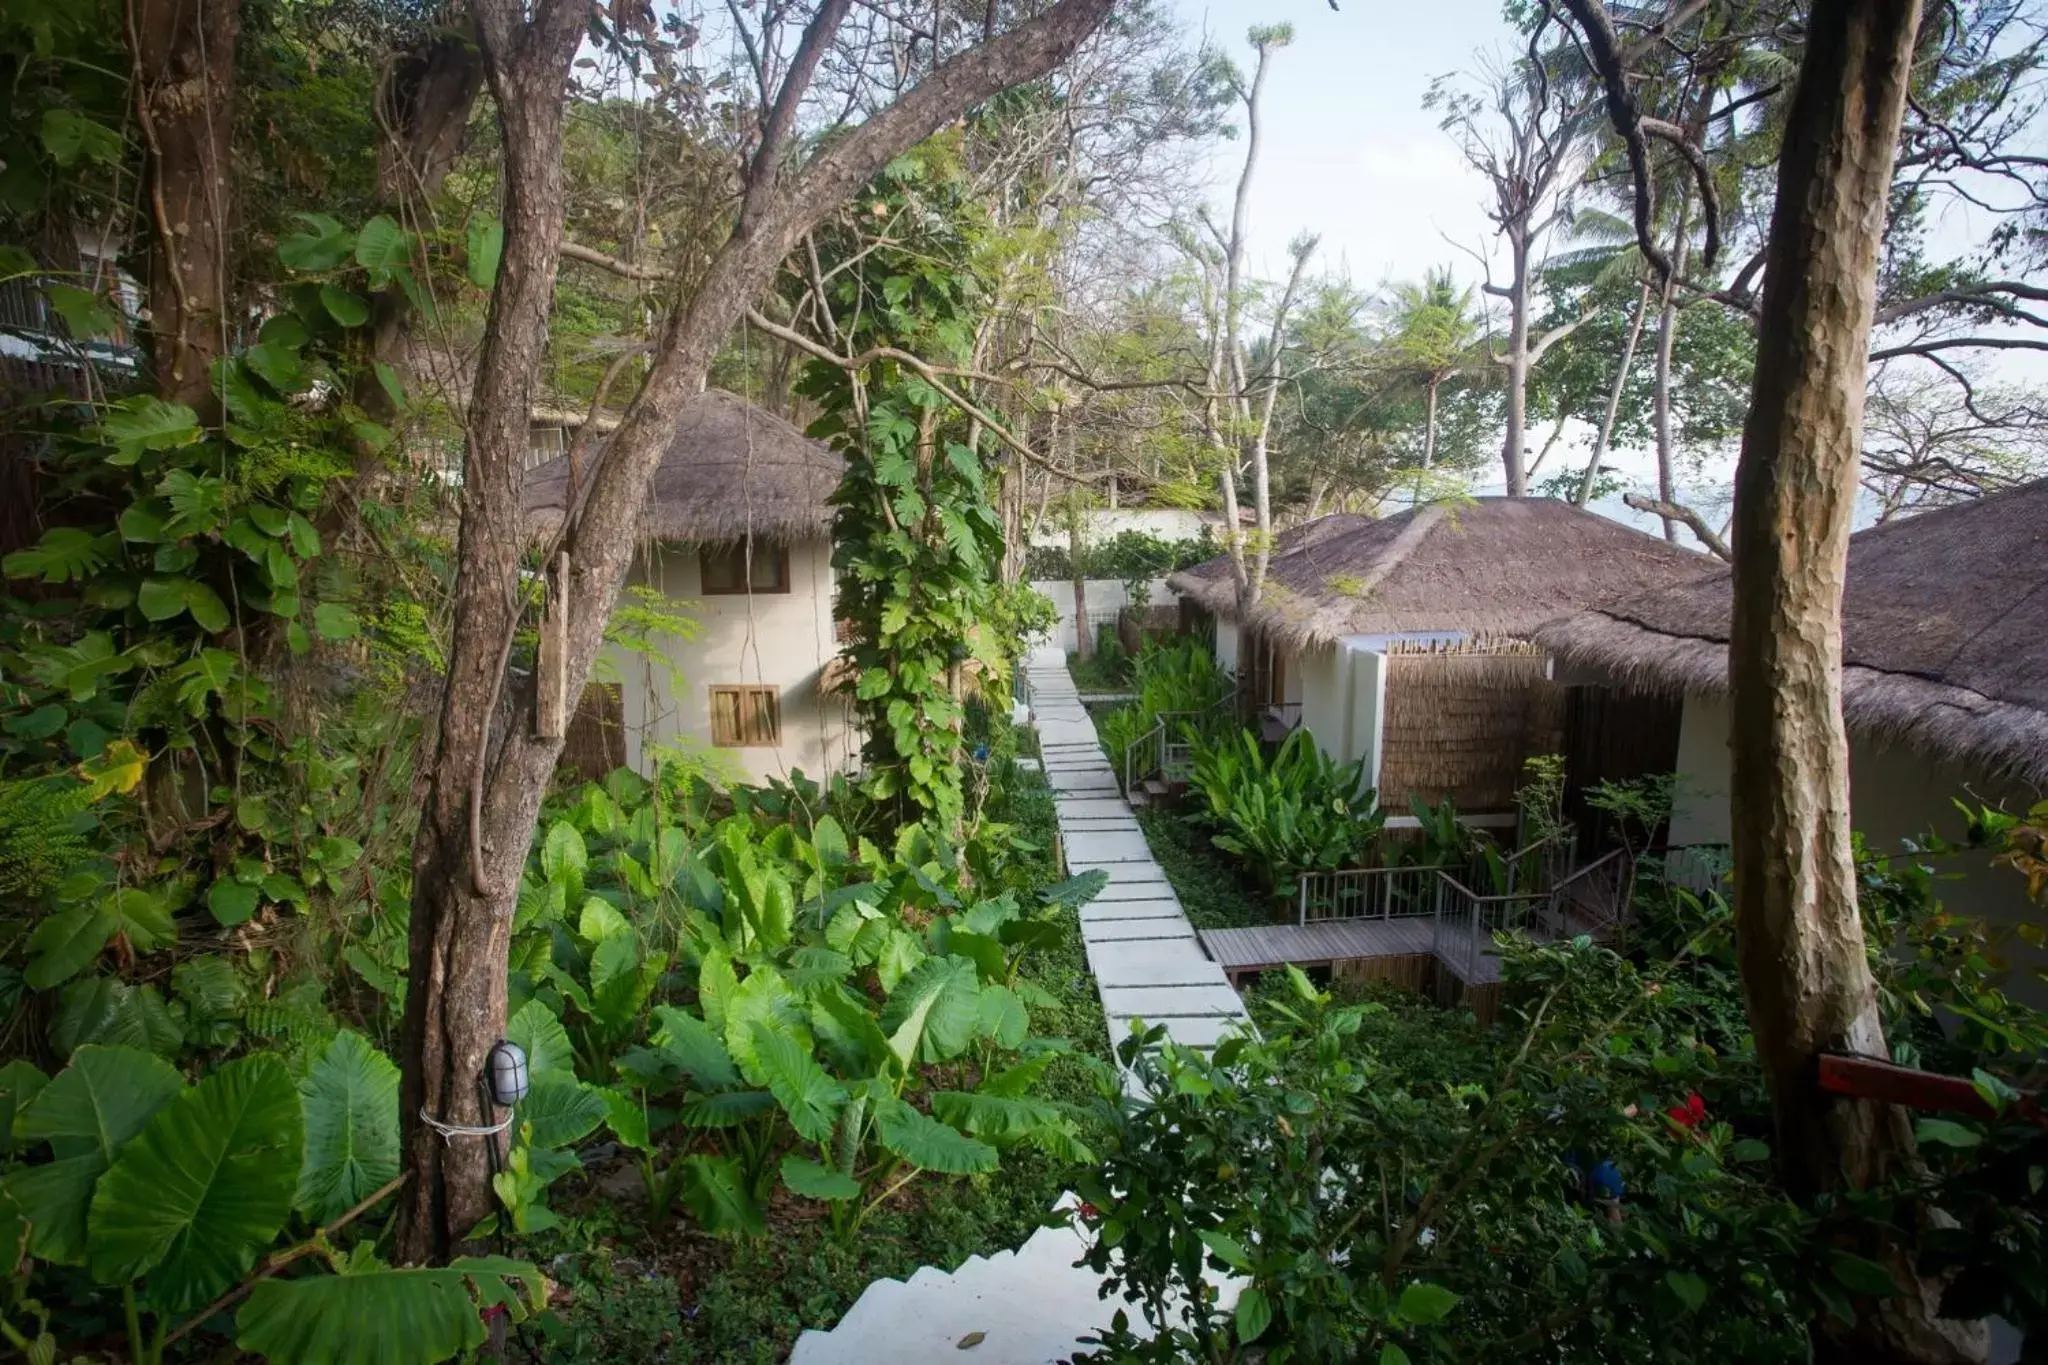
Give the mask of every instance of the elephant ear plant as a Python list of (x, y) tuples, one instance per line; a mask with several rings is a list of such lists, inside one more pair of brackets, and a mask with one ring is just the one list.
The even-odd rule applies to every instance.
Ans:
[[(66, 1267), (121, 1294), (129, 1360), (151, 1365), (199, 1324), (232, 1310), (237, 1347), (268, 1362), (429, 1365), (475, 1349), (486, 1337), (479, 1309), (502, 1306), (516, 1320), (544, 1303), (544, 1282), (531, 1264), (496, 1257), (459, 1259), (443, 1269), (404, 1269), (385, 1266), (355, 1225), (398, 1187), (397, 1070), (364, 1039), (344, 1031), (333, 1038), (298, 1082), (276, 1055), (258, 1054), (219, 1066), (194, 1086), (159, 1056), (125, 1046), (82, 1045), (53, 1079), (20, 1060), (0, 1069), (0, 1108), (12, 1121), (0, 1131), (0, 1257), (13, 1273), (34, 1262)], [(28, 1277), (15, 1272), (0, 1289), (0, 1334), (30, 1361), (54, 1361), (57, 1348), (46, 1307), (22, 1291)]]
[(542, 839), (537, 878), (529, 876), (514, 954), (518, 1009), (508, 1033), (527, 1050), (533, 1079), (517, 1142), (496, 1182), (506, 1224), (522, 1234), (550, 1226), (546, 1188), (578, 1163), (570, 1148), (603, 1127), (638, 1164), (654, 1222), (682, 1207), (704, 1229), (729, 1237), (762, 1237), (776, 1192), (826, 1205), (835, 1232), (850, 1239), (874, 1210), (920, 1175), (985, 1175), (1008, 1148), (1031, 1146), (1071, 1161), (1090, 1159), (1071, 1112), (1033, 1093), (1065, 1042), (1032, 1036), (1030, 1009), (1039, 995), (1020, 971), (1029, 954), (1064, 937), (1060, 915), (1100, 891), (1100, 873), (1032, 895), (1006, 882), (999, 855), (952, 850), (920, 826), (905, 827), (887, 852), (865, 838), (851, 844), (832, 816), (762, 830), (751, 809), (689, 836), (687, 852), (649, 898), (585, 880), (594, 859), (577, 857), (581, 814), (575, 809)]

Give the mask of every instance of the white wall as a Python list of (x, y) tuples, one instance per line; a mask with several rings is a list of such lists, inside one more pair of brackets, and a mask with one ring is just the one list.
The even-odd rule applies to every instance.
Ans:
[(1220, 667), (1233, 673), (1237, 671), (1239, 652), (1239, 629), (1234, 621), (1218, 618), (1214, 621), (1215, 633), (1215, 658)]
[(1300, 700), (1300, 722), (1315, 738), (1319, 748), (1336, 761), (1346, 762), (1357, 756), (1350, 737), (1351, 706), (1348, 686), (1350, 675), (1348, 652), (1333, 646), (1320, 646), (1290, 655), (1287, 664), (1287, 700)]
[[(1052, 600), (1059, 615), (1058, 623), (1053, 633), (1033, 643), (1053, 643), (1069, 654), (1076, 649), (1074, 600), (1071, 580), (1034, 581), (1029, 585)], [(1123, 582), (1116, 580), (1087, 580), (1084, 589), (1091, 631), (1098, 631), (1103, 624), (1114, 625), (1119, 611), (1130, 602)], [(1179, 598), (1166, 587), (1165, 579), (1157, 579), (1149, 585), (1149, 606), (1173, 606)]]
[[(1223, 520), (1219, 513), (1177, 508), (1097, 508), (1084, 511), (1083, 541), (1090, 545), (1098, 544), (1124, 531), (1141, 531), (1166, 540), (1194, 539), (1199, 537), (1204, 526), (1220, 537)], [(1032, 538), (1032, 545), (1067, 547), (1071, 541), (1063, 517), (1049, 516), (1042, 520)]]
[[(651, 746), (681, 742), (723, 764), (731, 775), (757, 781), (799, 768), (812, 779), (851, 767), (860, 746), (843, 699), (823, 696), (817, 687), (821, 672), (838, 653), (833, 620), (833, 581), (829, 541), (819, 537), (790, 547), (790, 593), (702, 597), (698, 550), (689, 544), (661, 543), (636, 558), (628, 582), (654, 587), (698, 624), (694, 640), (664, 636), (663, 659), (681, 674), (675, 677), (659, 662), (608, 645), (600, 680), (621, 683), (629, 765), (644, 772), (652, 768)], [(779, 687), (782, 744), (778, 747), (718, 748), (711, 747), (709, 687), (741, 684)]]
[[(2042, 796), (2016, 784), (1989, 782), (1958, 767), (1929, 759), (1910, 749), (1851, 734), (1851, 823), (1876, 851), (1897, 851), (1903, 839), (1916, 838), (1931, 828), (1951, 842), (1961, 843), (1965, 826), (1952, 798), (2023, 811)], [(1682, 713), (1677, 766), (1681, 781), (1671, 825), (1671, 843), (1725, 843), (1730, 839), (1728, 713), (1725, 698), (1688, 695)], [(2039, 922), (2043, 913), (2026, 898), (2024, 880), (2009, 869), (1991, 867), (1988, 854), (1964, 852), (1936, 863), (1944, 875), (1934, 892), (1951, 911), (1982, 917), (2008, 940), (2003, 946), (2014, 964), (2048, 965), (2048, 960), (2007, 932), (2020, 923)], [(2042, 1003), (2048, 992), (2021, 973), (2008, 980), (2025, 998)]]

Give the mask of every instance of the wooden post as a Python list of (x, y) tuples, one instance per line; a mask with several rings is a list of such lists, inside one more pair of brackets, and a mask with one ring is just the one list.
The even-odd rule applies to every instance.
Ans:
[(566, 669), (566, 641), (569, 627), (568, 588), (570, 561), (568, 551), (558, 553), (552, 574), (546, 582), (537, 661), (535, 724), (535, 738), (554, 740), (565, 738), (569, 711)]

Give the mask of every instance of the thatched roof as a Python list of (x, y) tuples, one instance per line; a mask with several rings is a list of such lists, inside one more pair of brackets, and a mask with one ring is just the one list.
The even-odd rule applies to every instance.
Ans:
[[(1706, 573), (1711, 560), (1557, 499), (1490, 497), (1431, 504), (1379, 520), (1345, 516), (1320, 519), (1280, 538), (1251, 625), (1294, 648), (1333, 642), (1346, 636), (1457, 631), (1473, 638), (1519, 638), (1566, 611), (1618, 598), (1647, 584), (1669, 584)], [(1234, 587), (1225, 562), (1218, 559), (1167, 579), (1170, 586), (1221, 617), (1236, 618)]]
[[(2018, 489), (1864, 530), (1851, 538), (1843, 607), (1844, 715), (1852, 729), (1905, 742), (1923, 752), (2048, 787), (2048, 479)], [(1701, 580), (1573, 615), (1543, 628), (1536, 637), (1571, 669), (1663, 694), (1725, 692), (1731, 600), (1731, 575), (1725, 570)]]
[[(764, 541), (785, 542), (825, 534), (834, 518), (829, 499), (841, 481), (844, 460), (837, 452), (804, 436), (794, 425), (726, 391), (711, 388), (690, 402), (679, 419), (668, 451), (657, 468), (642, 519), (642, 535), (657, 539), (698, 542), (737, 541), (749, 531)], [(530, 525), (543, 532), (559, 524), (568, 490), (568, 463), (565, 456), (538, 465), (526, 475), (521, 500)]]

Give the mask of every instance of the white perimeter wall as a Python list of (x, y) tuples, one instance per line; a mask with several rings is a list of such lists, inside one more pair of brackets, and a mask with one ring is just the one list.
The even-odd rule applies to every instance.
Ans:
[[(1901, 841), (1934, 829), (1950, 842), (1961, 843), (1965, 826), (1951, 798), (2023, 811), (2042, 795), (2011, 783), (1988, 782), (1960, 768), (1923, 757), (1913, 750), (1851, 735), (1851, 822), (1875, 851), (1896, 851)], [(1731, 762), (1726, 698), (1688, 695), (1683, 705), (1677, 765), (1682, 780), (1671, 823), (1671, 843), (1726, 843), (1731, 837), (1728, 799)], [(2024, 880), (2009, 869), (1992, 867), (1986, 854), (1967, 851), (1935, 862), (1940, 871), (1957, 875), (1937, 881), (1935, 893), (1952, 911), (1982, 917), (2003, 934), (2006, 957), (2014, 964), (2048, 965), (2048, 960), (2008, 932), (2019, 923), (2038, 922), (2043, 913), (2026, 898)], [(2026, 973), (2016, 973), (2007, 984), (2036, 1004), (2048, 1003), (2048, 990)]]
[[(702, 597), (697, 547), (663, 542), (636, 558), (628, 583), (653, 586), (697, 622), (696, 639), (663, 638), (663, 653), (680, 677), (646, 658), (608, 646), (601, 680), (621, 683), (628, 765), (647, 773), (653, 767), (652, 745), (683, 743), (729, 765), (731, 775), (755, 782), (800, 768), (812, 779), (849, 768), (859, 751), (845, 702), (818, 692), (819, 674), (838, 653), (832, 616), (833, 586), (829, 541), (819, 538), (790, 546), (790, 593)], [(712, 748), (708, 688), (741, 684), (779, 687), (782, 744), (778, 747)]]
[[(1031, 587), (1051, 599), (1059, 615), (1058, 623), (1053, 633), (1041, 638), (1035, 644), (1053, 643), (1069, 654), (1076, 650), (1073, 582), (1064, 580), (1032, 581)], [(1091, 632), (1106, 624), (1114, 625), (1118, 612), (1130, 602), (1122, 582), (1118, 580), (1086, 580), (1084, 590)], [(1169, 606), (1178, 604), (1178, 596), (1167, 587), (1163, 578), (1150, 583), (1148, 604), (1152, 606)]]
[[(1097, 508), (1084, 511), (1084, 543), (1097, 544), (1127, 530), (1141, 531), (1167, 540), (1198, 539), (1204, 526), (1208, 526), (1213, 534), (1220, 535), (1223, 519), (1219, 513), (1173, 508)], [(1050, 516), (1041, 521), (1031, 540), (1033, 545), (1067, 547), (1071, 540), (1063, 518)]]

